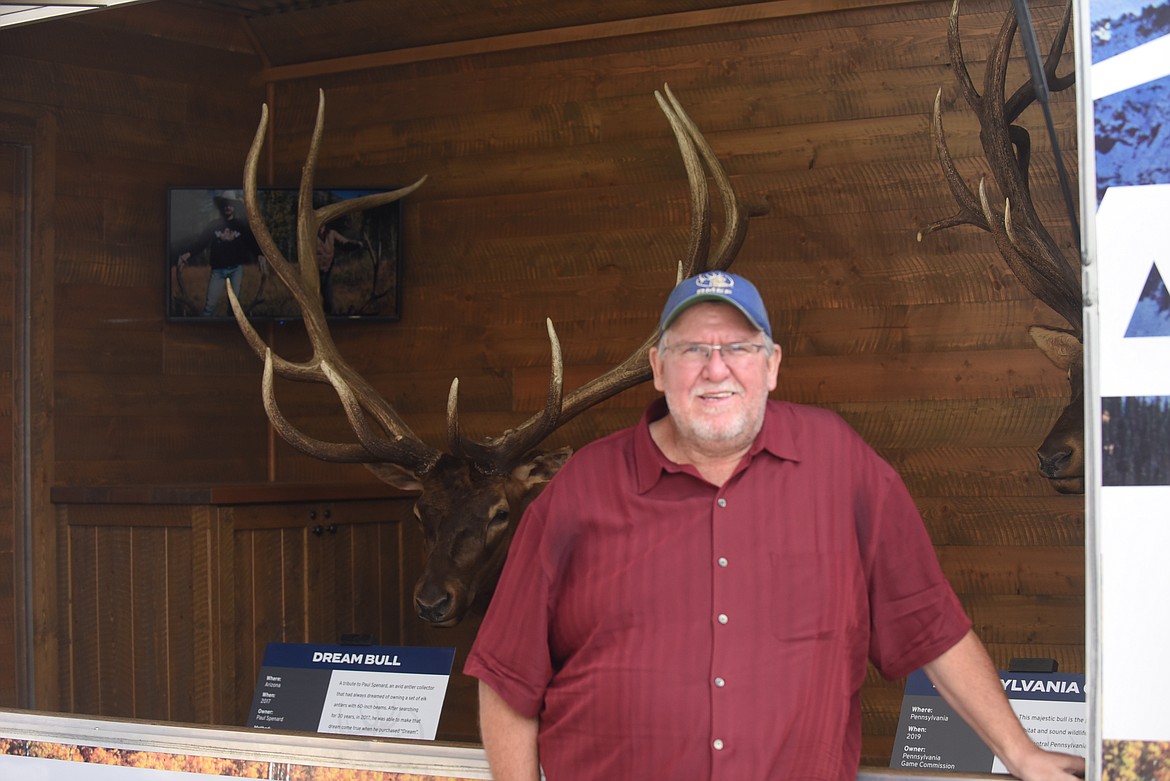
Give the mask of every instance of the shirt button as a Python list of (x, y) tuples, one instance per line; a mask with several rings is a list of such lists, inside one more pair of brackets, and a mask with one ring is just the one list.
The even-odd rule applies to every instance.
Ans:
[(716, 501), (719, 507), (724, 508), (727, 506), (727, 502), (725, 498), (720, 498)]
[(715, 739), (712, 744), (714, 749), (718, 751), (724, 749), (724, 742), (720, 739)]
[(728, 559), (725, 557), (721, 557), (716, 561), (720, 567), (726, 568), (728, 565)]
[(716, 687), (721, 688), (725, 686), (725, 680), (721, 677), (717, 677), (713, 680)]
[(725, 614), (719, 614), (717, 617), (718, 622), (721, 624), (727, 624), (729, 620), (728, 616)]

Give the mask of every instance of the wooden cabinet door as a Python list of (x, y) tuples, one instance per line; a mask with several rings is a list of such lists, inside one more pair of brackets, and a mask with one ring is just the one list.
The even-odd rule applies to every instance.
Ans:
[(398, 645), (402, 643), (403, 594), (401, 551), (401, 525), (397, 520), (326, 518), (323, 524), (311, 528), (307, 546), (306, 593), (306, 642), (340, 643), (349, 638), (357, 640), (364, 638), (377, 645)]
[(236, 643), (235, 673), (236, 677), (235, 720), (244, 724), (266, 645), (273, 642), (338, 644), (347, 636), (365, 636), (378, 645), (402, 645), (402, 621), (404, 600), (402, 556), (402, 521), (410, 515), (411, 500), (370, 501), (240, 507), (231, 509)]
[(58, 508), (61, 571), (66, 573), (60, 594), (61, 635), (58, 690), (60, 699), (45, 707), (81, 715), (201, 723), (216, 718), (214, 693), (219, 673), (208, 606), (211, 601), (207, 574), (207, 509), (176, 505), (124, 504), (61, 504)]

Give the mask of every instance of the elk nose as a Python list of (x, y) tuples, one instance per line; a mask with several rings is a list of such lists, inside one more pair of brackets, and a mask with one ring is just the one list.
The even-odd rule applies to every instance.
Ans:
[(454, 601), (454, 596), (450, 590), (441, 590), (436, 588), (426, 592), (421, 592), (415, 596), (416, 612), (421, 619), (430, 623), (442, 623), (450, 619), (450, 615)]
[(1038, 453), (1039, 467), (1041, 472), (1048, 477), (1055, 477), (1068, 466), (1072, 458), (1073, 453), (1071, 448), (1063, 448), (1051, 453)]

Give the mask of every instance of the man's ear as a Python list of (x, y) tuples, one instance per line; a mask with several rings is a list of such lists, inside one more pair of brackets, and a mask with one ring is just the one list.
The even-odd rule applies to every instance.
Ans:
[(662, 357), (658, 347), (654, 346), (650, 350), (648, 354), (648, 359), (653, 375), (653, 383), (656, 390), (660, 392), (664, 392), (664, 387), (661, 379)]
[(572, 453), (572, 448), (565, 447), (554, 451), (538, 454), (514, 469), (512, 473), (513, 477), (523, 482), (526, 488), (548, 482), (566, 462)]
[(782, 351), (779, 344), (774, 344), (772, 353), (768, 357), (768, 391), (771, 392), (775, 390), (778, 385), (778, 369), (782, 359)]

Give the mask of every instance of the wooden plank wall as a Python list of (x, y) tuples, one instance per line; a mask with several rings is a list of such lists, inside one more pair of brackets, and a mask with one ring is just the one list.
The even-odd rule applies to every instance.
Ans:
[(234, 16), (185, 8), (181, 14), (153, 2), (133, 9), (133, 13), (100, 13), (4, 31), (0, 51), (0, 64), (6, 73), (0, 99), (42, 108), (59, 119), (55, 212), (55, 311), (48, 328), (55, 348), (55, 441), (54, 482), (61, 484), (158, 483), (264, 479), (266, 446), (263, 412), (256, 395), (255, 358), (239, 343), (237, 329), (168, 327), (162, 320), (167, 186), (237, 182), (264, 91), (248, 80), (261, 64)]
[[(145, 3), (132, 14), (99, 14), (0, 31), (0, 118), (15, 117), (13, 128), (0, 124), (5, 139), (30, 146), (32, 202), (28, 328), (32, 377), (15, 377), (14, 388), (28, 384), (31, 494), (17, 497), (31, 507), (32, 575), (27, 584), (19, 567), (14, 570), (17, 605), (29, 598), (36, 618), (35, 685), (16, 677), (26, 687), (16, 704), (48, 710), (65, 709), (57, 683), (62, 636), (57, 629), (60, 587), (58, 565), (61, 542), (49, 493), (53, 484), (168, 483), (194, 481), (263, 480), (266, 470), (266, 429), (255, 391), (254, 359), (234, 340), (213, 331), (167, 330), (162, 317), (166, 205), (164, 195), (168, 184), (235, 180), (248, 140), (225, 136), (223, 129), (252, 123), (264, 92), (245, 77), (261, 64), (233, 16), (188, 9), (177, 19), (164, 8)], [(6, 670), (12, 653), (5, 647), (0, 653)]]
[[(162, 319), (164, 187), (236, 181), (265, 91), (248, 79), (268, 75), (274, 125), (268, 185), (296, 182), (320, 87), (327, 91), (327, 127), (318, 184), (381, 188), (430, 177), (403, 205), (404, 307), (398, 324), (348, 324), (334, 330), (343, 353), (379, 387), (423, 438), (442, 443), (447, 386), (458, 375), (464, 423), (474, 433), (497, 434), (540, 406), (549, 357), (542, 319), (552, 316), (560, 334), (570, 389), (620, 360), (651, 331), (686, 241), (687, 189), (677, 149), (651, 93), (667, 81), (707, 136), (743, 197), (770, 210), (753, 224), (735, 267), (761, 284), (785, 357), (777, 396), (837, 409), (901, 471), (921, 508), (947, 571), (999, 665), (1014, 656), (1054, 656), (1064, 671), (1084, 670), (1083, 499), (1053, 494), (1036, 472), (1033, 451), (1064, 403), (1066, 380), (1031, 346), (1026, 325), (1057, 320), (1019, 285), (984, 234), (962, 229), (915, 242), (918, 228), (953, 211), (930, 147), (929, 110), (941, 86), (955, 155), (964, 171), (976, 172), (977, 129), (956, 103), (945, 50), (947, 1), (771, 17), (323, 74), (264, 72), (248, 38), (215, 14), (162, 1), (0, 34), (0, 100), (42, 105), (60, 122), (56, 212), (55, 392), (53, 481), (60, 484), (367, 480), (362, 470), (319, 464), (276, 442), (272, 460), (258, 394), (259, 367), (232, 326), (166, 324)], [(902, 687), (871, 676), (863, 695), (866, 762), (887, 764)], [(579, 418), (551, 437), (550, 445), (578, 444), (633, 422), (654, 392), (643, 386)], [(336, 434), (344, 425), (327, 393), (282, 384), (277, 390), (287, 413), (313, 434)], [(965, 53), (980, 65), (1008, 4), (1000, 0), (964, 3)], [(1036, 132), (1033, 192), (1044, 218), (1059, 226), (1063, 213), (1047, 138)], [(1072, 95), (1055, 104), (1060, 141), (1075, 164)], [(293, 326), (266, 335), (286, 357), (303, 356), (304, 342)], [(1050, 30), (1061, 12), (1058, 1), (1032, 3), (1040, 29)], [(1024, 119), (1039, 130), (1039, 111)]]
[[(327, 126), (320, 181), (376, 187), (430, 178), (404, 205), (405, 323), (388, 333), (354, 332), (344, 348), (393, 397), (425, 438), (441, 442), (445, 386), (458, 374), (465, 422), (475, 432), (497, 433), (542, 402), (548, 358), (540, 321), (553, 317), (564, 348), (568, 388), (584, 382), (634, 349), (653, 324), (685, 242), (687, 192), (681, 163), (651, 92), (667, 81), (710, 140), (745, 200), (769, 206), (768, 216), (754, 221), (735, 267), (760, 282), (786, 355), (777, 396), (836, 408), (901, 471), (924, 512), (944, 566), (1000, 666), (1017, 656), (1056, 657), (1062, 670), (1083, 670), (1083, 499), (1055, 495), (1036, 472), (1034, 450), (1064, 404), (1068, 383), (1031, 345), (1025, 326), (1038, 321), (1060, 324), (1009, 274), (986, 234), (961, 230), (916, 241), (918, 227), (954, 211), (935, 162), (928, 127), (934, 92), (942, 86), (953, 150), (965, 171), (977, 170), (975, 127), (957, 108), (945, 51), (946, 3), (927, 3), (721, 25), (277, 82), (273, 165), (278, 180), (291, 178), (304, 153), (318, 87), (326, 90)], [(874, 675), (864, 693), (867, 762), (887, 763), (902, 689)], [(557, 444), (584, 442), (634, 420), (651, 389), (628, 392), (553, 436)], [(1054, 167), (1043, 132), (1035, 134), (1037, 206), (1053, 225), (1065, 224)], [(963, 4), (967, 57), (982, 60), (1006, 3)], [(1057, 109), (1063, 148), (1076, 149), (1070, 99)], [(1038, 4), (1037, 16), (1051, 27), (1060, 16), (1057, 4)]]

